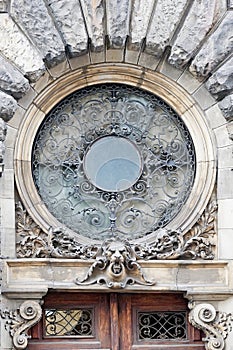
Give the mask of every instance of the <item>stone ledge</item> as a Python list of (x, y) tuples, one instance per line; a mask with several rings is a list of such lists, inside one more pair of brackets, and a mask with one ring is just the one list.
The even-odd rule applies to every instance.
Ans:
[[(31, 293), (41, 293), (47, 289), (67, 290), (74, 291), (83, 290), (90, 290), (110, 291), (105, 285), (98, 284), (77, 286), (74, 281), (77, 277), (82, 278), (87, 272), (94, 260), (84, 261), (86, 260), (64, 259), (26, 259), (14, 260), (10, 259), (4, 261), (4, 276), (2, 293), (8, 295), (12, 296)], [(182, 291), (191, 294), (210, 293), (216, 295), (231, 295), (233, 292), (228, 285), (229, 263), (226, 261), (180, 261), (172, 260), (170, 261), (158, 261), (154, 262), (146, 261), (139, 261), (143, 272), (147, 278), (154, 281), (156, 285), (150, 286), (142, 286), (136, 284), (125, 288), (126, 292), (139, 291), (139, 290), (148, 291)]]

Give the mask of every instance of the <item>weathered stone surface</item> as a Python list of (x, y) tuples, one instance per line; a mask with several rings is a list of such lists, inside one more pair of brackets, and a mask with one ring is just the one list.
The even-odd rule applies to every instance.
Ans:
[(230, 95), (225, 97), (219, 104), (219, 106), (223, 113), (227, 121), (232, 121), (233, 119), (233, 94)]
[(30, 86), (28, 80), (11, 64), (5, 59), (1, 56), (0, 57), (0, 88), (7, 93), (11, 94), (12, 95), (16, 98), (20, 98), (28, 91)]
[(87, 50), (88, 41), (88, 37), (86, 31), (85, 24), (82, 13), (81, 9), (80, 4), (77, 0), (59, 0), (61, 1), (53, 0), (46, 0), (48, 6), (50, 6), (52, 14), (56, 22), (58, 28), (61, 33), (69, 52), (72, 58), (79, 55)]
[(127, 36), (129, 32), (129, 25), (130, 7), (129, 9), (130, 4), (130, 0), (110, 0), (106, 2), (107, 25), (107, 34), (109, 39), (109, 43), (111, 48), (120, 48), (124, 47), (125, 41)]
[(8, 14), (0, 14), (0, 38), (1, 36), (0, 45), (0, 50), (5, 57), (16, 64), (20, 69), (31, 81), (35, 81), (44, 73), (45, 67), (42, 59), (39, 53), (30, 42), (26, 36), (20, 31), (18, 27), (9, 16)]
[(93, 1), (87, 0), (80, 0), (83, 12), (85, 18), (88, 35), (91, 40), (92, 49), (98, 51), (103, 50), (104, 46), (104, 1), (102, 0), (97, 0)]
[(7, 12), (8, 5), (7, 0), (0, 0), (0, 12)]
[(222, 0), (195, 0), (192, 5), (192, 6), (178, 35), (172, 48), (171, 53), (169, 58), (169, 62), (177, 67), (184, 67), (193, 56), (200, 44), (212, 27), (223, 13), (224, 9), (225, 10), (223, 5)]
[(176, 27), (180, 20), (183, 12), (187, 4), (187, 0), (169, 0), (171, 1), (158, 0), (155, 10), (147, 36), (146, 41), (146, 52), (153, 54), (157, 56), (161, 56), (164, 50), (168, 44)]
[(153, 9), (155, 3), (154, 0), (136, 0), (133, 2), (132, 9), (131, 21), (130, 30), (130, 40), (131, 38), (130, 48), (139, 48), (143, 39), (146, 37), (148, 27), (151, 16)]
[(233, 12), (229, 10), (221, 23), (218, 27), (204, 44), (202, 48), (196, 56), (190, 67), (190, 72), (198, 77), (205, 77), (209, 75), (213, 69), (214, 69), (232, 52), (233, 48), (232, 24), (233, 22)]
[(220, 99), (227, 95), (233, 91), (233, 57), (230, 59), (217, 70), (208, 80), (206, 84), (206, 85), (208, 89), (212, 94), (213, 95)]
[(41, 52), (43, 57), (49, 66), (53, 66), (65, 59), (65, 50), (64, 45), (59, 34), (56, 29), (51, 17), (48, 12), (43, 0), (12, 0), (11, 5), (11, 15), (24, 31), (29, 35), (33, 42)]
[(6, 123), (12, 117), (17, 107), (17, 103), (13, 97), (1, 91), (0, 92), (0, 118), (2, 118)]
[(229, 9), (233, 9), (233, 0), (228, 0), (228, 7)]

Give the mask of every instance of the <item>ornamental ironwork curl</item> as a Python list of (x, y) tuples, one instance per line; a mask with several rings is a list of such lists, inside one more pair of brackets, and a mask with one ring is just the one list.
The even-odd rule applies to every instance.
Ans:
[[(75, 232), (92, 239), (103, 240), (116, 236), (125, 239), (134, 239), (147, 235), (167, 225), (179, 212), (189, 196), (195, 176), (195, 155), (193, 143), (187, 128), (177, 114), (163, 101), (151, 93), (129, 86), (117, 84), (104, 84), (83, 89), (70, 95), (57, 105), (46, 117), (36, 137), (32, 154), (32, 168), (34, 180), (41, 197), (50, 212), (63, 224)], [(89, 177), (85, 163), (89, 151), (97, 146), (97, 140), (109, 140), (109, 136), (114, 140), (124, 140), (124, 147), (128, 141), (132, 146), (125, 157), (113, 159), (119, 165), (115, 169), (120, 172), (122, 163), (128, 169), (135, 152), (140, 154), (137, 166), (136, 175), (133, 181), (129, 180), (129, 186), (120, 186), (118, 190), (107, 190)], [(102, 154), (95, 158), (102, 158)]]

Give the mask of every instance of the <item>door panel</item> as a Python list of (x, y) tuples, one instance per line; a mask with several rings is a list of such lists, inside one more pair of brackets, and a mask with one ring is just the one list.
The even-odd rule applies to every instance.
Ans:
[(199, 330), (193, 328), (188, 322), (188, 314), (187, 301), (179, 294), (172, 293), (154, 294), (86, 293), (52, 293), (45, 297), (43, 308), (43, 318), (38, 325), (34, 326), (31, 331), (31, 337), (28, 350), (67, 350), (101, 349), (106, 350), (166, 350), (204, 350), (205, 348), (201, 339), (201, 334)]

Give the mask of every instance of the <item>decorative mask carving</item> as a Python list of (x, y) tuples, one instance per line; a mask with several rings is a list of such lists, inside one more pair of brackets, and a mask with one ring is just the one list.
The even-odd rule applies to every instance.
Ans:
[(21, 350), (26, 348), (28, 344), (28, 340), (29, 336), (28, 337), (27, 331), (34, 325), (39, 322), (42, 315), (42, 311), (41, 307), (39, 303), (35, 301), (26, 301), (21, 304), (19, 309), (10, 311), (9, 310), (5, 310), (1, 313), (1, 317), (6, 320), (5, 328), (9, 330), (10, 335), (12, 336), (13, 340), (14, 349)]
[(75, 283), (83, 285), (88, 285), (96, 283), (105, 284), (110, 288), (124, 288), (128, 285), (136, 284), (147, 285), (152, 285), (156, 283), (150, 281), (146, 279), (142, 272), (141, 266), (137, 261), (137, 257), (134, 251), (129, 242), (122, 242), (113, 240), (109, 240), (104, 242), (97, 252), (95, 262), (92, 264), (84, 278), (82, 280), (76, 279)]
[(1, 177), (4, 170), (4, 160), (5, 150), (5, 146), (4, 144), (7, 132), (7, 129), (5, 121), (1, 118), (0, 119), (0, 177)]
[(225, 346), (225, 340), (232, 328), (233, 315), (231, 313), (219, 312), (215, 309), (213, 305), (206, 303), (195, 305), (195, 302), (190, 302), (189, 307), (191, 310), (189, 316), (189, 320), (192, 325), (197, 328), (202, 330), (206, 336), (203, 340), (206, 343), (205, 346), (207, 350), (223, 350)]

